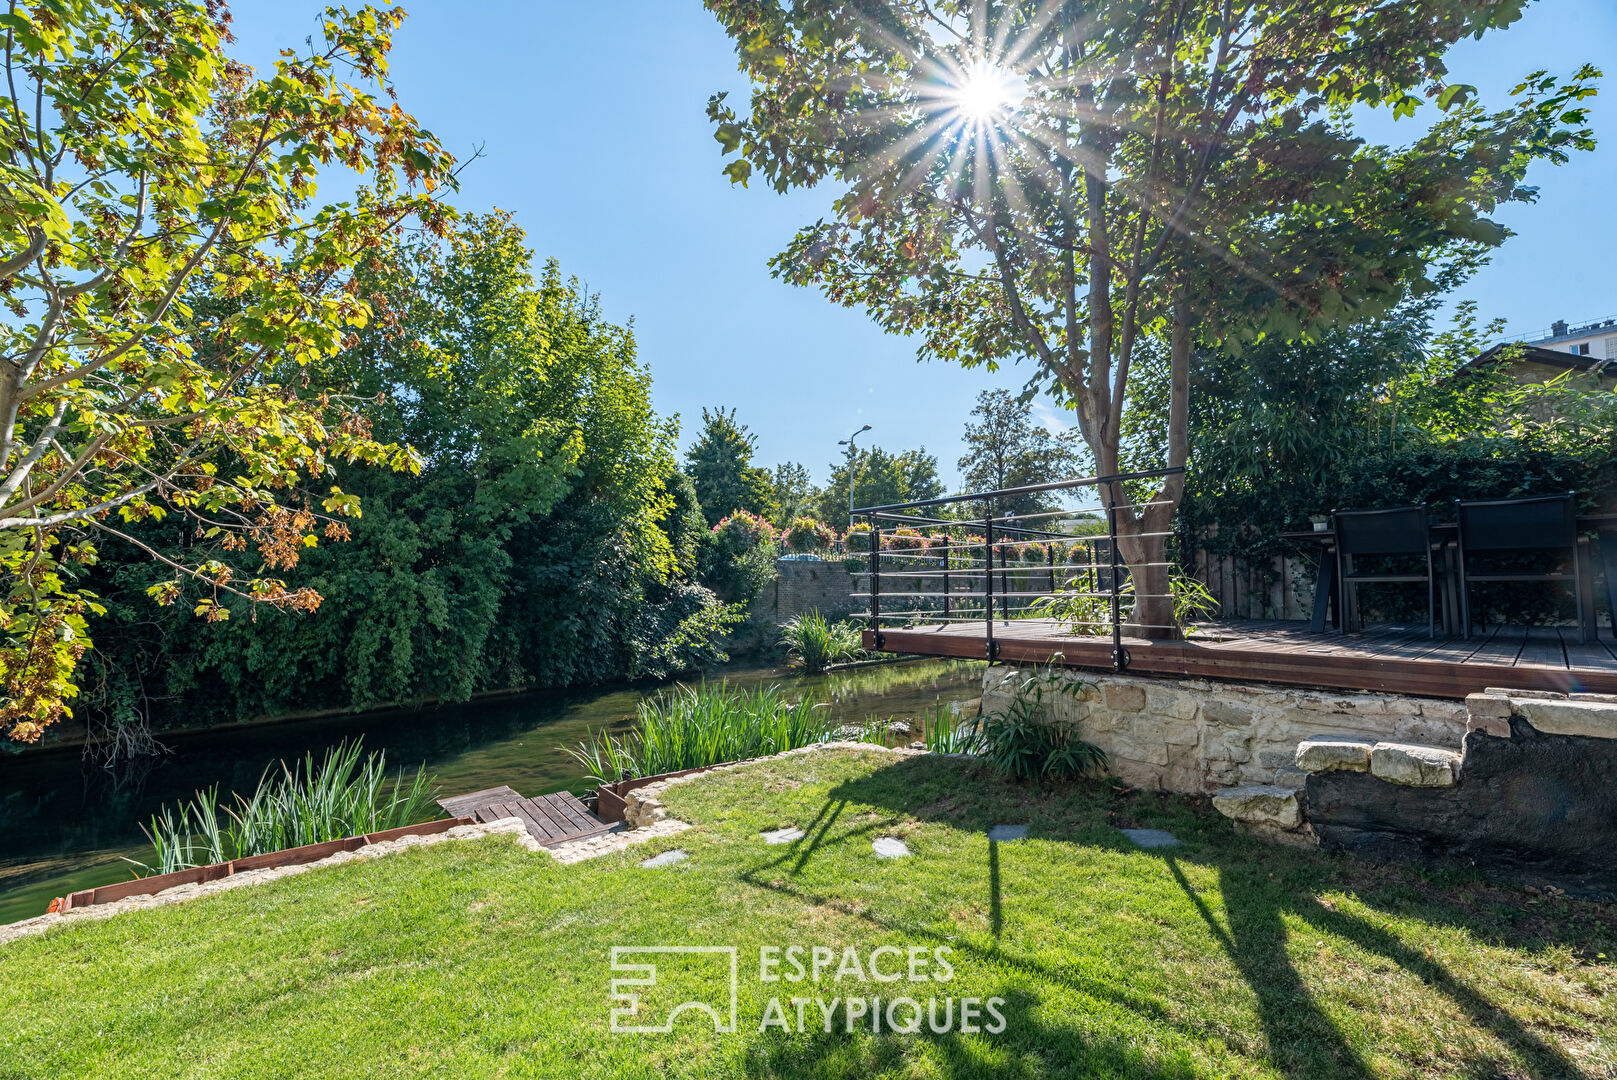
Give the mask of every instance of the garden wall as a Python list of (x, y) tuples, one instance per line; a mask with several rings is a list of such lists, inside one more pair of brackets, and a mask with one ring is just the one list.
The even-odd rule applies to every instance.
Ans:
[[(1500, 868), (1554, 885), (1578, 896), (1610, 901), (1617, 893), (1617, 696), (1503, 690), (1468, 696), (1469, 727), (1460, 752), (1447, 760), (1420, 747), (1373, 746), (1356, 753), (1317, 754), (1307, 778), (1302, 806), (1309, 827), (1322, 846), (1378, 860), (1407, 861), (1439, 866)], [(1423, 767), (1413, 771), (1389, 768), (1380, 759), (1399, 755), (1424, 758)]]
[(752, 604), (752, 619), (782, 624), (800, 614), (816, 609), (828, 616), (849, 614), (858, 610), (862, 602), (853, 598), (854, 580), (839, 558), (835, 561), (777, 560), (775, 564), (775, 581), (761, 590)]
[[(1293, 765), (1298, 743), (1317, 736), (1408, 742), (1458, 749), (1466, 731), (1467, 711), (1461, 702), (1378, 694), (1328, 692), (1268, 686), (1060, 671), (1055, 677), (1084, 684), (1076, 699), (1063, 694), (1045, 694), (1053, 719), (1075, 724), (1082, 738), (1106, 750), (1112, 774), (1133, 787), (1201, 795), (1234, 785), (1301, 786), (1306, 775)], [(1002, 711), (1010, 704), (1013, 681), (1028, 673), (1011, 665), (994, 665), (984, 675), (983, 713)]]

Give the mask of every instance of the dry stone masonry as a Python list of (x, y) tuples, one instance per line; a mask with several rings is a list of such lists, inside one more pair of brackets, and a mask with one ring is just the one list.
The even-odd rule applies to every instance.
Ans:
[[(1244, 830), (1290, 845), (1320, 845), (1370, 858), (1455, 866), (1499, 867), (1591, 898), (1616, 899), (1617, 895), (1617, 696), (1492, 688), (1461, 703), (1373, 694), (1343, 694), (1260, 686), (1065, 672), (1056, 677), (1084, 683), (1076, 697), (1046, 693), (1052, 719), (1076, 725), (1079, 736), (1105, 749), (1112, 772), (1133, 787), (1213, 796), (1214, 807)], [(995, 666), (986, 675), (982, 710), (989, 714), (1009, 707), (1018, 680), (1032, 676), (1012, 666)]]
[[(1132, 787), (1189, 794), (1210, 794), (1226, 787), (1265, 785), (1299, 789), (1307, 775), (1297, 761), (1298, 744), (1311, 740), (1364, 745), (1366, 755), (1370, 746), (1385, 741), (1431, 746), (1458, 751), (1467, 726), (1466, 708), (1459, 702), (1378, 694), (1329, 692), (1295, 688), (1063, 671), (1057, 677), (1084, 684), (1076, 699), (1063, 694), (1045, 694), (1054, 720), (1075, 724), (1081, 737), (1105, 750), (1113, 773)], [(985, 714), (1007, 709), (1017, 680), (1030, 677), (1026, 670), (999, 664), (985, 672), (982, 708)]]

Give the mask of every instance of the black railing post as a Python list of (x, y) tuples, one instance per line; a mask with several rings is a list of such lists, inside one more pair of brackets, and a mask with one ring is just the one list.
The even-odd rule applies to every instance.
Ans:
[(992, 661), (997, 658), (997, 644), (994, 637), (993, 570), (994, 535), (991, 503), (985, 506), (985, 556), (984, 581), (986, 652), (987, 658)]
[(880, 521), (872, 514), (869, 520), (871, 525), (869, 549), (870, 559), (871, 628), (874, 646), (879, 649), (883, 646), (883, 637), (880, 625), (880, 584), (879, 569), (880, 547)]
[(951, 607), (950, 596), (951, 592), (950, 565), (952, 539), (946, 532), (944, 536), (942, 585), (943, 591), (943, 604), (942, 613), (943, 619), (947, 621), (951, 613)]
[(1047, 555), (1047, 565), (1049, 569), (1049, 590), (1052, 595), (1057, 592), (1055, 565), (1055, 551), (1056, 545), (1054, 541), (1046, 543)]
[(1107, 493), (1107, 517), (1110, 552), (1110, 582), (1113, 649), (1112, 654), (1114, 671), (1120, 672), (1127, 666), (1127, 656), (1122, 644), (1121, 625), (1121, 614), (1120, 564), (1118, 547), (1116, 489), (1115, 484)]

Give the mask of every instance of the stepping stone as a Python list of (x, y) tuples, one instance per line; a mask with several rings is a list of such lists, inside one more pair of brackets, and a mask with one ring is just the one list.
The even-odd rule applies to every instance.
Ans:
[(771, 831), (767, 831), (762, 834), (766, 844), (775, 845), (789, 843), (802, 838), (806, 835), (803, 830), (793, 827), (789, 827)]
[(1014, 825), (1001, 824), (992, 826), (988, 831), (988, 839), (993, 842), (1012, 842), (1026, 839), (1029, 828), (1028, 824)]
[(1181, 843), (1173, 834), (1164, 830), (1152, 829), (1121, 829), (1122, 834), (1138, 846), (1150, 849), (1165, 848), (1177, 846)]
[(674, 865), (684, 861), (688, 858), (688, 853), (682, 849), (674, 849), (642, 861), (639, 865), (643, 868), (660, 868)]
[(894, 837), (884, 837), (874, 840), (872, 846), (877, 856), (881, 858), (896, 858), (909, 857), (911, 853), (907, 846), (901, 839)]

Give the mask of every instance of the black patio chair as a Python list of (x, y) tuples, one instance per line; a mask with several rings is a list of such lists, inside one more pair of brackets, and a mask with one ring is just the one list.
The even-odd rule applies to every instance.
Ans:
[[(1459, 587), (1464, 634), (1469, 638), (1472, 624), (1468, 587), (1474, 582), (1541, 582), (1554, 585), (1570, 584), (1575, 599), (1580, 638), (1585, 641), (1591, 621), (1585, 609), (1584, 569), (1577, 536), (1575, 492), (1557, 495), (1501, 500), (1457, 500)], [(1551, 556), (1541, 568), (1505, 568), (1476, 557), (1531, 553)]]
[[(1332, 513), (1340, 594), (1339, 609), (1343, 633), (1354, 633), (1362, 628), (1358, 604), (1357, 589), (1361, 584), (1425, 583), (1428, 606), (1429, 636), (1436, 638), (1435, 576), (1432, 537), (1426, 506), (1407, 506), (1398, 508), (1367, 510), (1337, 510)], [(1417, 556), (1424, 561), (1424, 573), (1393, 569), (1360, 570), (1355, 559), (1370, 557), (1383, 563), (1395, 556)]]

